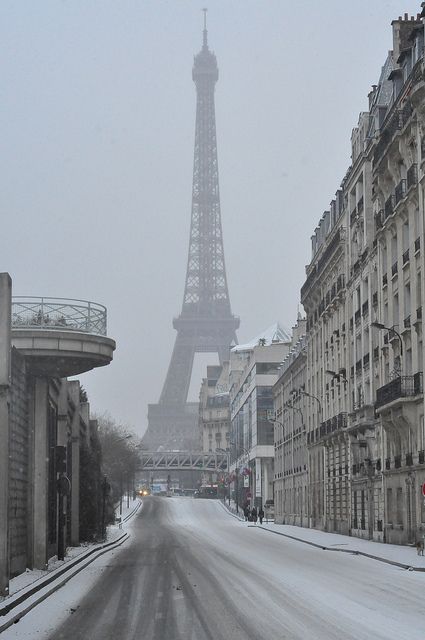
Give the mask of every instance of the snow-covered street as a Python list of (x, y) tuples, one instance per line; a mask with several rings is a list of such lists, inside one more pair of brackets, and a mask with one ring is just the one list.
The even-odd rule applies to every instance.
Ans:
[(122, 548), (105, 554), (3, 634), (2, 639), (78, 640), (138, 639), (149, 640), (284, 640), (355, 640), (423, 640), (425, 625), (423, 597), (425, 574), (411, 572), (351, 554), (326, 552), (249, 525), (229, 515), (218, 502), (185, 498), (149, 498), (131, 525), (131, 538)]

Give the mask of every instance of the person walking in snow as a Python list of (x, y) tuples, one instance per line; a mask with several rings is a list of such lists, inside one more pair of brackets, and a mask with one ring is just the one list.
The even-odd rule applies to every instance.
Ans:
[(255, 505), (252, 509), (251, 514), (252, 522), (257, 523), (257, 511)]
[(249, 521), (250, 511), (248, 503), (247, 505), (245, 505), (244, 511), (245, 521)]
[(262, 525), (264, 517), (264, 511), (262, 507), (261, 506), (258, 512), (258, 516), (260, 521), (260, 525)]

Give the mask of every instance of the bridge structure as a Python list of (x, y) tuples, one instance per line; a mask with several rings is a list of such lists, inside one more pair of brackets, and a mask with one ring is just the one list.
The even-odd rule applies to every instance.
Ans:
[(181, 470), (194, 470), (202, 472), (227, 472), (228, 468), (228, 455), (225, 453), (210, 453), (182, 451), (167, 451), (155, 452), (143, 451), (140, 453), (141, 467), (140, 471), (157, 471), (162, 470), (166, 471)]

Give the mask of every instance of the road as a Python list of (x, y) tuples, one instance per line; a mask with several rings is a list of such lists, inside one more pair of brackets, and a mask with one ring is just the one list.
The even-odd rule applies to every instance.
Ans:
[(57, 640), (366, 640), (422, 640), (425, 636), (424, 590), (425, 574), (417, 574), (354, 555), (326, 552), (240, 522), (227, 513), (218, 502), (185, 498), (148, 498), (132, 524), (131, 539), (122, 548), (103, 556), (2, 635), (2, 640), (20, 639)]

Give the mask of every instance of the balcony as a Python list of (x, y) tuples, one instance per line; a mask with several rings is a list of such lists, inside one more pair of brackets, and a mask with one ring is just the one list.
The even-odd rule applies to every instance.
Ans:
[(397, 204), (405, 197), (407, 189), (406, 186), (406, 180), (402, 179), (398, 184), (395, 189), (395, 204)]
[(403, 254), (402, 258), (403, 260), (403, 266), (407, 264), (409, 261), (409, 250), (406, 250)]
[(382, 209), (377, 213), (375, 215), (375, 227), (376, 231), (377, 231), (382, 228), (384, 221), (385, 217), (385, 213), (383, 209)]
[(423, 375), (421, 371), (411, 376), (401, 376), (396, 378), (385, 385), (377, 389), (377, 393), (375, 407), (379, 408), (401, 398), (415, 397), (423, 392)]
[(346, 427), (347, 425), (347, 413), (343, 412), (321, 423), (319, 430), (320, 439), (335, 432)]
[(385, 218), (387, 218), (391, 215), (393, 214), (395, 205), (395, 196), (391, 195), (386, 201), (384, 206)]
[(412, 164), (409, 168), (407, 172), (407, 181), (406, 179), (407, 189), (408, 189), (412, 186), (416, 185), (418, 181), (418, 177), (417, 164)]
[(12, 304), (12, 344), (27, 357), (31, 368), (39, 373), (53, 377), (66, 377), (79, 374), (110, 363), (116, 343), (106, 336), (107, 326), (107, 312), (105, 307), (96, 303), (79, 300), (57, 298), (13, 297)]

